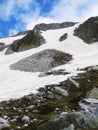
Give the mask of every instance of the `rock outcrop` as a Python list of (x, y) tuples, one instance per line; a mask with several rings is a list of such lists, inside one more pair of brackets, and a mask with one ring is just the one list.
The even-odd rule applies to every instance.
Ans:
[(42, 34), (35, 32), (37, 31), (32, 30), (34, 31), (29, 31), (26, 36), (25, 35), (22, 39), (16, 40), (10, 45), (6, 52), (6, 54), (12, 54), (14, 52), (24, 51), (32, 48), (35, 48), (43, 44), (44, 42), (45, 44), (45, 39), (40, 35)]
[(39, 24), (34, 27), (34, 30), (38, 31), (37, 32), (50, 30), (57, 29), (65, 28), (73, 26), (77, 23), (75, 22), (64, 22), (62, 23), (57, 23), (45, 24), (46, 23)]
[(70, 54), (64, 53), (63, 52), (52, 49), (48, 50), (45, 50), (40, 52), (28, 57), (21, 60), (16, 63), (12, 64), (10, 67), (11, 69), (23, 71), (34, 72), (41, 72), (49, 70), (54, 67), (65, 64), (72, 59), (72, 56)]
[(68, 35), (67, 33), (63, 34), (59, 39), (59, 41), (63, 41), (67, 39)]
[(74, 35), (79, 37), (80, 38), (85, 42), (89, 44), (92, 43), (97, 42), (98, 40), (98, 17), (92, 17), (90, 18), (82, 24), (77, 28), (74, 30)]

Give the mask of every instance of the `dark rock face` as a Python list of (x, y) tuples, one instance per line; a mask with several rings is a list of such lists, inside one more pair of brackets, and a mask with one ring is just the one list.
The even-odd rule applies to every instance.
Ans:
[(37, 32), (41, 31), (45, 31), (53, 29), (58, 29), (70, 27), (75, 25), (77, 23), (73, 22), (64, 22), (62, 23), (57, 23), (45, 24), (46, 23), (39, 24), (34, 27), (34, 30), (38, 31)]
[(14, 52), (24, 51), (32, 48), (35, 48), (43, 44), (44, 42), (45, 44), (45, 42), (44, 38), (39, 34), (41, 33), (38, 33), (33, 30), (33, 31), (28, 32), (28, 34), (26, 36), (19, 40), (15, 40), (9, 47), (6, 52), (6, 54), (10, 54)]
[(68, 36), (66, 32), (65, 34), (60, 37), (59, 41), (63, 41), (67, 39)]
[(63, 114), (56, 116), (53, 118), (45, 122), (44, 122), (38, 126), (37, 130), (46, 130), (47, 127), (47, 130), (51, 130), (55, 129), (56, 130), (60, 130), (64, 129), (66, 130), (65, 128), (71, 125), (72, 123), (75, 127), (76, 128), (83, 128), (81, 129), (86, 128), (98, 128), (98, 118), (95, 116), (91, 114), (86, 112), (81, 111), (79, 112), (72, 112), (65, 114)]
[(66, 53), (65, 53), (52, 49), (48, 50), (45, 50), (40, 52), (28, 57), (23, 59), (12, 65), (9, 67), (12, 69), (23, 71), (34, 72), (41, 72), (49, 70), (52, 68), (66, 63), (72, 59), (72, 56)]
[(98, 40), (98, 17), (94, 17), (90, 18), (82, 24), (77, 28), (74, 30), (74, 35), (79, 37), (80, 38), (85, 42), (90, 44), (91, 43), (97, 42)]

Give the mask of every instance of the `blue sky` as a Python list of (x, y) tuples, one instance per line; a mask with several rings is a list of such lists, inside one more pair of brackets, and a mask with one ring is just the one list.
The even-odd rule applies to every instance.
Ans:
[(34, 25), (40, 23), (44, 22), (47, 23), (55, 22), (70, 21), (82, 21), (90, 17), (94, 16), (98, 16), (98, 0), (0, 0), (0, 37), (2, 37), (15, 34), (15, 33), (29, 29), (33, 29)]

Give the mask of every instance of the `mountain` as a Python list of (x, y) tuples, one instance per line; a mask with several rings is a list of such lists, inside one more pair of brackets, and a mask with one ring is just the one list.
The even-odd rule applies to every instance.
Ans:
[(84, 130), (98, 130), (98, 36), (97, 31), (98, 21), (98, 17), (92, 17), (82, 23), (68, 22), (58, 23), (54, 23), (48, 24), (44, 23), (36, 25), (32, 30), (21, 32), (13, 36), (0, 39), (0, 130), (19, 130), (17, 129), (26, 130)]

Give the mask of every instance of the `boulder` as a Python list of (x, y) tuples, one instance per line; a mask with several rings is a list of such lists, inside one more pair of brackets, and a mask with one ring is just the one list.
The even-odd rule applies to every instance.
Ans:
[(91, 98), (87, 99), (82, 99), (79, 103), (80, 109), (83, 110), (84, 110), (95, 115), (96, 116), (98, 116), (98, 100), (94, 99), (89, 99)]
[(63, 41), (67, 39), (68, 35), (67, 33), (63, 34), (59, 39), (59, 41)]
[(87, 92), (85, 98), (89, 98), (98, 99), (98, 88), (95, 88), (91, 89), (91, 90)]
[(72, 123), (70, 126), (66, 127), (63, 129), (60, 130), (75, 130), (74, 127), (74, 125)]
[(65, 90), (59, 87), (53, 87), (55, 88), (51, 91), (54, 93), (58, 94), (62, 96), (68, 96), (68, 94), (67, 90)]
[(10, 127), (9, 122), (1, 117), (0, 118), (0, 130), (4, 130), (2, 129), (6, 130), (10, 130)]
[(71, 91), (75, 91), (73, 92), (78, 91), (79, 91), (79, 83), (75, 81), (75, 80), (70, 77), (70, 78), (67, 79), (66, 86), (65, 86), (67, 90)]
[(30, 121), (30, 120), (29, 116), (24, 115), (22, 118), (22, 122), (25, 123), (29, 123)]
[(87, 20), (82, 24), (80, 24), (80, 26), (74, 30), (74, 35), (79, 37), (80, 38), (85, 42), (89, 44), (93, 43), (98, 41), (98, 17), (92, 17)]
[(64, 114), (61, 114), (54, 117), (50, 119), (45, 121), (40, 124), (39, 125), (37, 128), (37, 130), (47, 130), (45, 129), (50, 130), (54, 130), (52, 129), (57, 130), (66, 130), (66, 126), (67, 127), (71, 126), (72, 128), (71, 124), (73, 124), (73, 125), (76, 129), (79, 128), (83, 128), (81, 129), (88, 128), (98, 128), (98, 117), (97, 117), (90, 113), (83, 111), (79, 111), (77, 112), (72, 112)]

